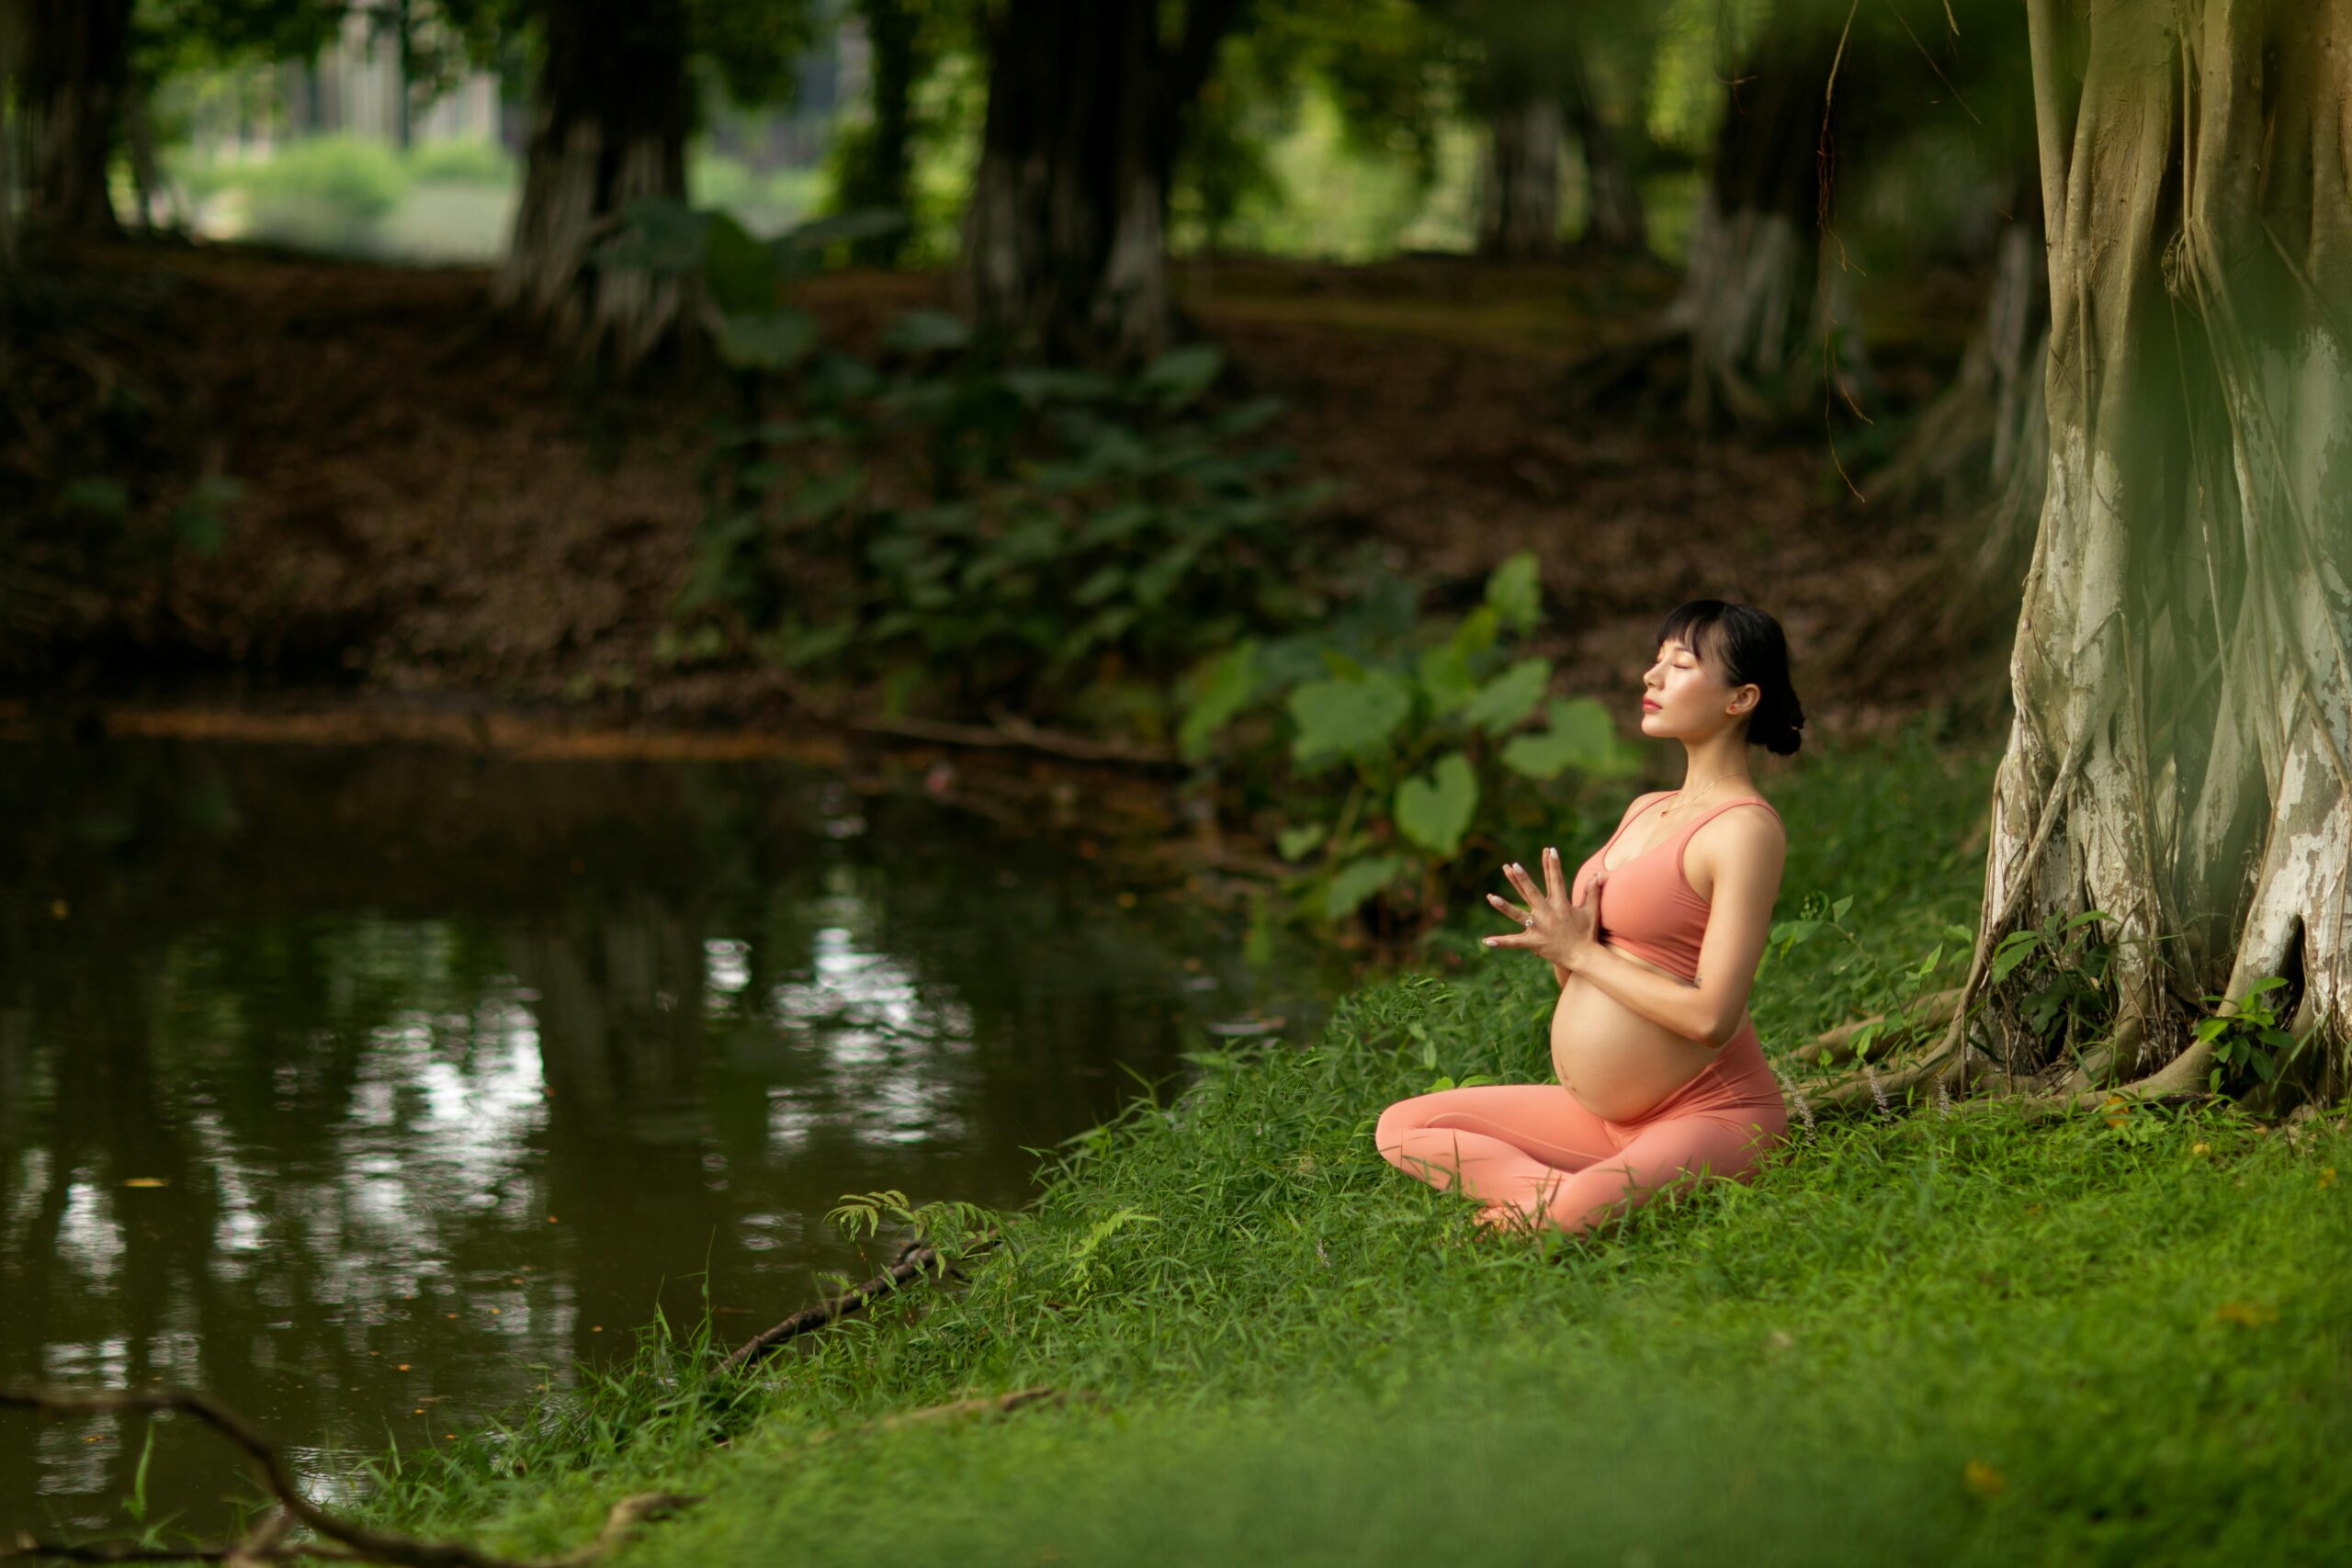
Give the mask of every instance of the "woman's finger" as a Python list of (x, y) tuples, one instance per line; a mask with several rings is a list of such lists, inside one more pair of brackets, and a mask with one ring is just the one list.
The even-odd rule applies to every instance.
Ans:
[(1522, 926), (1532, 923), (1533, 917), (1529, 911), (1494, 894), (1487, 894), (1487, 897), (1496, 909)]
[(1507, 949), (1525, 949), (1539, 945), (1545, 938), (1532, 931), (1524, 931), (1518, 932), (1483, 938), (1485, 945), (1491, 948)]
[(1524, 868), (1514, 863), (1508, 863), (1503, 868), (1507, 876), (1532, 905), (1542, 901), (1544, 895)]
[(1567, 889), (1565, 884), (1562, 860), (1555, 847), (1547, 847), (1544, 853), (1544, 866), (1547, 889), (1552, 899), (1560, 904), (1567, 903)]

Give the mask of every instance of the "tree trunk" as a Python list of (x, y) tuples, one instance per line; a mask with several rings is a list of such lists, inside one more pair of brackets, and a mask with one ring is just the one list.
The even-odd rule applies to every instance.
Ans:
[[(2010, 665), (2016, 716), (1997, 778), (1973, 990), (1995, 942), (2055, 915), (2103, 911), (2120, 1067), (2157, 1091), (2202, 1087), (2218, 1051), (2191, 1034), (2211, 992), (2230, 1013), (2265, 976), (2288, 982), (2266, 997), (2296, 1040), (2281, 1083), (2331, 1097), (2344, 1092), (2352, 1021), (2352, 934), (2345, 923), (2352, 853), (2352, 208), (2346, 201), (2352, 55), (2312, 41), (2352, 37), (2352, 0), (2031, 0), (2029, 6), (2052, 302), (2048, 488)], [(2026, 997), (2050, 976), (2032, 961), (1985, 992), (1986, 1040), (2025, 1069), (2056, 1055), (2026, 1017)], [(1955, 1026), (1949, 1071), (1965, 1071)]]
[(1602, 116), (1581, 71), (1576, 71), (1567, 97), (1568, 124), (1578, 142), (1586, 172), (1588, 218), (1582, 243), (1592, 249), (1640, 254), (1648, 249), (1645, 215), (1637, 184), (1616, 131)]
[(584, 357), (606, 359), (624, 374), (664, 342), (682, 323), (682, 290), (675, 279), (591, 263), (591, 247), (616, 229), (619, 212), (634, 199), (685, 197), (684, 147), (689, 120), (684, 0), (568, 0), (547, 8), (545, 48), (514, 231), (496, 285), (498, 299), (544, 323), (557, 340)]
[(1738, 77), (1692, 230), (1684, 288), (1647, 337), (1628, 347), (1598, 355), (1572, 375), (1576, 394), (1589, 405), (1622, 390), (1652, 406), (1673, 400), (1687, 423), (1702, 430), (1727, 423), (1768, 427), (1822, 418), (1826, 381), (1849, 403), (1860, 404), (1870, 378), (1852, 314), (1845, 272), (1835, 254), (1824, 257), (1819, 240), (1827, 215), (1831, 154), (1842, 112), (1826, 89), (1839, 54), (1838, 34), (1793, 24), (1770, 30)]
[(54, 230), (111, 235), (119, 229), (107, 186), (107, 169), (129, 77), (130, 0), (32, 0), (22, 85), (28, 140), (28, 219)]
[(1164, 346), (1173, 323), (1163, 243), (1168, 186), (1185, 118), (1244, 0), (1187, 0), (1175, 38), (1162, 37), (1162, 6), (1154, 0), (1008, 0), (989, 39), (989, 94), (982, 152), (967, 215), (961, 288), (984, 335), (1060, 361), (1108, 365), (1140, 362)]
[[(869, 120), (848, 136), (839, 184), (840, 206), (845, 210), (877, 208), (912, 213), (913, 89), (927, 63), (922, 47), (920, 13), (910, 0), (858, 0), (857, 8), (869, 47)], [(910, 231), (903, 230), (860, 241), (852, 246), (853, 257), (863, 265), (894, 266), (903, 254)]]
[(1548, 94), (1538, 93), (1519, 98), (1491, 112), (1487, 154), (1482, 173), (1478, 253), (1495, 259), (1525, 260), (1551, 256), (1557, 249), (1563, 119), (1559, 104)]

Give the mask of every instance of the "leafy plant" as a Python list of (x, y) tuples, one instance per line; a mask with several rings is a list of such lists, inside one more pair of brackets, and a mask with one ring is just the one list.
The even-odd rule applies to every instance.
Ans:
[(1329, 922), (1348, 919), (1376, 896), (1413, 904), (1421, 919), (1435, 919), (1465, 879), (1468, 847), (1555, 817), (1533, 787), (1575, 773), (1589, 777), (1623, 777), (1636, 763), (1601, 705), (1588, 697), (1546, 700), (1554, 668), (1519, 644), (1539, 621), (1541, 600), (1535, 558), (1525, 552), (1502, 563), (1487, 580), (1482, 604), (1449, 625), (1422, 619), (1411, 591), (1368, 598), (1329, 627), (1272, 639), (1243, 639), (1194, 671), (1179, 743), (1195, 761), (1253, 715), (1263, 743), (1280, 746), (1291, 777), (1276, 847), (1287, 861), (1320, 856), (1296, 878), (1308, 909)]
[[(2274, 1079), (2279, 1068), (2298, 1052), (2301, 1043), (2284, 1028), (2278, 1013), (2262, 998), (2266, 993), (2289, 984), (2284, 976), (2271, 976), (2256, 981), (2232, 1012), (2202, 1020), (2194, 1030), (2196, 1043), (2213, 1043), (2215, 1066), (2208, 1074), (2209, 1089), (2220, 1094), (2225, 1078), (2247, 1070), (2266, 1084)], [(2217, 1007), (2226, 1003), (2225, 996), (2207, 995), (2202, 999)]]
[(741, 391), (737, 412), (717, 428), (705, 474), (706, 514), (677, 613), (687, 623), (736, 620), (778, 664), (835, 682), (878, 681), (899, 699), (969, 711), (1002, 705), (1163, 739), (1170, 727), (1169, 685), (1204, 653), (1317, 612), (1298, 523), (1323, 492), (1289, 476), (1291, 455), (1260, 439), (1282, 405), (1269, 399), (1219, 404), (1209, 395), (1225, 365), (1214, 345), (1184, 344), (1125, 378), (1000, 363), (980, 353), (957, 318), (920, 310), (893, 321), (871, 361), (822, 344), (813, 320), (789, 304), (790, 284), (900, 219), (872, 211), (820, 220), (763, 242), (726, 214), (644, 202), (604, 251), (606, 261), (692, 279), (706, 304), (710, 340)]

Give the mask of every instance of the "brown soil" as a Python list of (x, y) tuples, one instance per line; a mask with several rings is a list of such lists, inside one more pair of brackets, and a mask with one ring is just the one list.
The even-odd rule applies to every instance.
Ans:
[[(297, 682), (339, 681), (376, 698), (435, 694), (496, 702), (594, 702), (637, 722), (774, 712), (763, 682), (741, 670), (661, 671), (651, 651), (697, 525), (701, 400), (686, 392), (583, 398), (537, 343), (491, 316), (483, 273), (394, 269), (202, 248), (99, 253), (91, 277), (174, 284), (171, 341), (150, 344), (138, 369), (170, 395), (153, 444), (175, 470), (142, 490), (141, 504), (166, 515), (204, 471), (240, 481), (224, 548), (118, 606), (107, 658), (88, 653), (74, 678), (91, 692), (166, 665)], [(1804, 654), (1934, 544), (1932, 523), (1881, 516), (1838, 480), (1826, 432), (1780, 444), (1716, 440), (1564, 415), (1561, 374), (1578, 355), (1638, 325), (1672, 287), (1662, 269), (1610, 263), (1508, 271), (1430, 260), (1349, 269), (1224, 261), (1179, 268), (1189, 304), (1251, 379), (1294, 404), (1282, 432), (1311, 469), (1341, 482), (1340, 520), (1385, 542), (1398, 569), (1434, 576), (1441, 598), (1464, 602), (1491, 565), (1521, 547), (1538, 552), (1566, 685), (1630, 704), (1657, 618), (1682, 598), (1716, 595), (1765, 604), (1788, 628), (1815, 734), (1873, 730), (1943, 696), (1948, 671), (1874, 671), (1859, 685), (1808, 668)], [(896, 310), (941, 301), (937, 276), (865, 274), (824, 279), (805, 299), (836, 337), (860, 343)], [(1881, 372), (1917, 393), (1954, 343)], [(1835, 440), (1859, 444), (1860, 426), (1842, 420)]]

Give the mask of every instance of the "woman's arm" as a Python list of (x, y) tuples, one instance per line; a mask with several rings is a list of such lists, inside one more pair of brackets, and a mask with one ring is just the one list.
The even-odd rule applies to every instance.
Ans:
[(1706, 858), (1713, 872), (1708, 923), (1702, 942), (1695, 984), (1640, 964), (1602, 945), (1581, 920), (1563, 945), (1562, 962), (1628, 1008), (1676, 1033), (1718, 1049), (1738, 1032), (1769, 931), (1785, 858), (1785, 840), (1777, 823), (1759, 812), (1750, 820), (1724, 825)]

